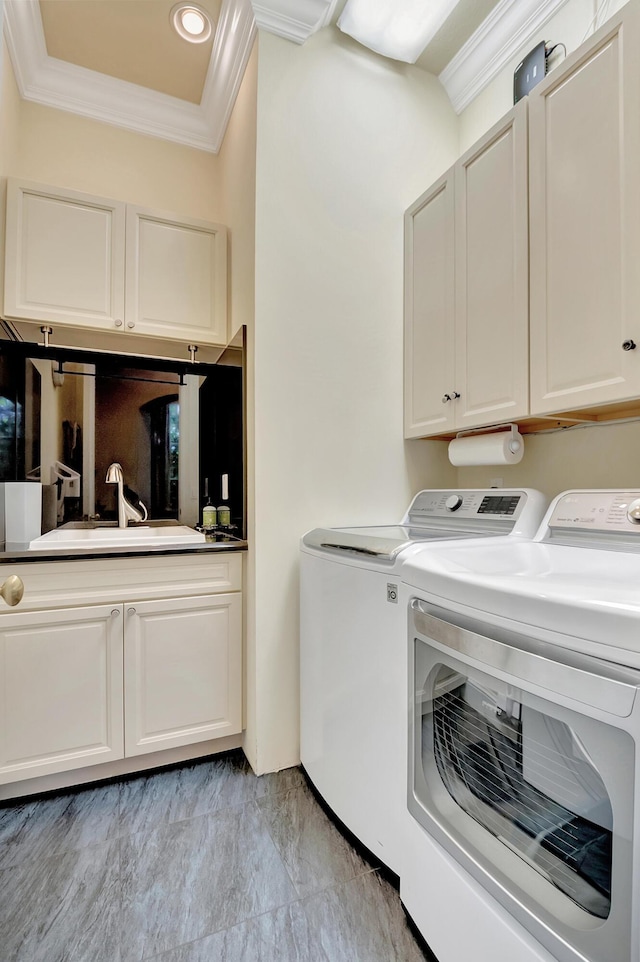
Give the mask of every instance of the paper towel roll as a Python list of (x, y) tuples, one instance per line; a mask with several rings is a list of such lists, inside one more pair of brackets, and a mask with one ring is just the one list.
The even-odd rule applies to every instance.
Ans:
[(522, 436), (517, 432), (504, 431), (498, 433), (466, 436), (454, 439), (450, 442), (448, 450), (449, 459), (453, 466), (490, 465), (515, 464), (521, 461), (524, 453), (524, 442)]

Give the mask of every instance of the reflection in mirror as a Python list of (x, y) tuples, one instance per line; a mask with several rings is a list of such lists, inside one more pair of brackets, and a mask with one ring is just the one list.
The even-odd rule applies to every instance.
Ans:
[(126, 498), (134, 507), (143, 503), (151, 520), (198, 524), (204, 502), (205, 477), (212, 497), (220, 499), (222, 474), (228, 474), (232, 532), (244, 538), (243, 350), (227, 350), (216, 364), (191, 364), (148, 358), (127, 358), (0, 340), (0, 481), (33, 480), (43, 485), (43, 533), (59, 525), (76, 521), (117, 521), (117, 485), (105, 481), (110, 464), (121, 464)]
[(178, 467), (180, 454), (197, 465), (198, 452), (188, 448), (181, 451), (188, 439), (180, 439), (179, 422), (179, 396), (184, 387), (176, 377), (169, 378), (166, 373), (124, 367), (113, 377), (110, 372), (105, 376), (98, 364), (95, 379), (95, 423), (98, 442), (95, 446), (95, 513), (105, 520), (116, 519), (115, 488), (106, 482), (107, 471), (111, 463), (121, 463), (127, 500), (135, 506), (141, 501), (153, 519), (179, 519)]
[[(25, 436), (24, 421), (25, 385), (21, 369), (11, 363), (11, 359), (0, 354), (0, 380), (2, 387), (0, 394), (0, 480), (13, 480), (20, 476), (24, 478), (25, 468), (25, 453), (31, 452), (33, 439), (29, 437), (29, 444)], [(36, 409), (39, 417), (40, 398), (36, 389), (31, 398), (30, 411)]]

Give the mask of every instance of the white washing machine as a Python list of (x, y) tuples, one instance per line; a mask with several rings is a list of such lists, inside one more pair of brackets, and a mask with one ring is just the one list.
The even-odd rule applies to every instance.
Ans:
[(408, 663), (409, 691), (407, 811), (400, 872), (401, 900), (440, 962), (513, 962), (637, 962), (640, 950), (640, 491), (567, 491), (555, 499), (533, 541), (462, 542), (408, 559), (403, 565), (401, 599), (409, 613)]
[(532, 537), (547, 505), (541, 493), (526, 489), (452, 490), (424, 490), (415, 497), (400, 524), (371, 527), (316, 529), (306, 534), (301, 541), (301, 761), (315, 788), (346, 827), (391, 870), (399, 875), (401, 850), (400, 837), (404, 803), (406, 723), (406, 609), (398, 603), (399, 568), (403, 559), (454, 538)]

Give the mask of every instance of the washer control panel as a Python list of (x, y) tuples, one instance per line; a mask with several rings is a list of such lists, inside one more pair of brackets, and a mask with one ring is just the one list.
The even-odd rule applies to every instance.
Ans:
[(450, 518), (455, 514), (456, 518), (471, 520), (514, 520), (522, 511), (527, 499), (527, 493), (521, 490), (487, 489), (482, 490), (426, 490), (419, 493), (414, 500), (408, 512), (408, 521), (413, 524), (427, 524), (438, 519)]
[(548, 524), (548, 528), (552, 535), (558, 529), (571, 529), (579, 531), (590, 531), (610, 534), (621, 533), (634, 533), (640, 537), (640, 491), (600, 490), (568, 491), (558, 498), (552, 509)]

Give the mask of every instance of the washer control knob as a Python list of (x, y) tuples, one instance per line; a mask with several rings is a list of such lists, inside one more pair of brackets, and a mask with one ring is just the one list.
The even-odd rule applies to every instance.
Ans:
[[(453, 494), (446, 499), (445, 504), (446, 509), (452, 512), (458, 510), (462, 504), (462, 499), (458, 494)], [(640, 523), (640, 517), (639, 520)]]
[(640, 498), (632, 501), (629, 503), (627, 511), (627, 516), (629, 521), (636, 524), (640, 524)]

